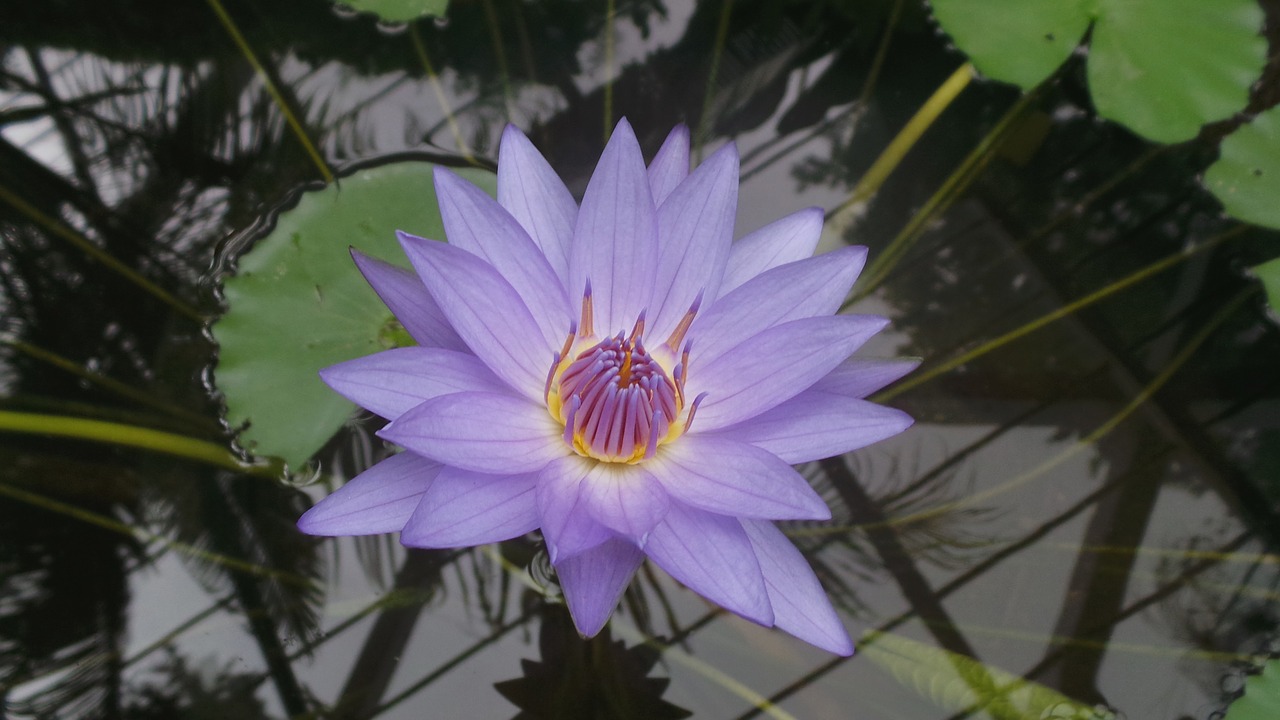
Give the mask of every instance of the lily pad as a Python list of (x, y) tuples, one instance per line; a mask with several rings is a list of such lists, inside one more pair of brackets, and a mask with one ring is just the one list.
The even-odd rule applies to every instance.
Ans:
[(1051, 75), (1070, 55), (1078, 45), (1092, 21), (1083, 0), (932, 0), (934, 17), (962, 51), (967, 54), (977, 69), (989, 77), (1030, 89)]
[(445, 15), (449, 0), (340, 0), (340, 4), (361, 12), (372, 13), (382, 20), (389, 22), (407, 22), (426, 16), (432, 16), (441, 17)]
[(1266, 663), (1261, 673), (1251, 677), (1245, 682), (1244, 694), (1229, 706), (1225, 715), (1225, 720), (1272, 720), (1280, 716), (1280, 660), (1272, 659)]
[(1231, 216), (1255, 224), (1280, 230), (1280, 150), (1280, 108), (1274, 108), (1260, 114), (1252, 121), (1225, 138), (1221, 145), (1219, 158), (1205, 173), (1203, 183), (1218, 199)]
[[(328, 389), (317, 376), (319, 369), (384, 348), (395, 329), (390, 312), (367, 284), (349, 256), (349, 247), (407, 266), (394, 234), (400, 228), (433, 239), (444, 239), (432, 178), (433, 165), (425, 162), (400, 162), (354, 172), (335, 185), (303, 194), (295, 206), (280, 213), (273, 228), (239, 262), (237, 274), (225, 282), (224, 295), (228, 310), (211, 328), (220, 350), (214, 381), (225, 398), (229, 426), (244, 427), (238, 438), (243, 447), (254, 454), (280, 457), (293, 468), (299, 468), (344, 424), (355, 406)], [(494, 193), (496, 177), (484, 171), (464, 170), (459, 174)]]
[(1121, 123), (1151, 140), (1168, 143), (1192, 139), (1204, 124), (1228, 117), (1247, 105), (1250, 85), (1259, 77), (1266, 55), (1266, 43), (1261, 33), (1264, 15), (1256, 0), (974, 0), (932, 0), (935, 18), (984, 75), (1029, 89), (1046, 79), (1068, 56), (1092, 24), (1093, 32), (1087, 67), (1090, 90), (1098, 115)]
[(1280, 256), (1251, 269), (1262, 282), (1270, 305), (1273, 311), (1280, 315)]

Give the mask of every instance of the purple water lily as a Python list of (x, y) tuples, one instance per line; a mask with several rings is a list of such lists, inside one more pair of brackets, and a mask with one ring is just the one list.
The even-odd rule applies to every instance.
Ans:
[(830, 519), (829, 509), (792, 465), (841, 454), (900, 432), (912, 422), (907, 415), (862, 399), (912, 369), (914, 362), (848, 359), (851, 353), (887, 323), (880, 316), (834, 315), (866, 260), (866, 248), (847, 247), (813, 258), (824, 214), (817, 208), (804, 209), (733, 242), (739, 159), (732, 143), (689, 172), (689, 132), (678, 126), (646, 169), (635, 134), (625, 120), (618, 123), (579, 205), (525, 135), (508, 126), (500, 147), (497, 201), (447, 170), (437, 170), (435, 181), (448, 244), (399, 234), (416, 274), (355, 253), (360, 270), (420, 346), (394, 349), (329, 367), (321, 376), (335, 391), (391, 421), (379, 435), (407, 449), (357, 476), (300, 518), (301, 530), (322, 536), (398, 532), (407, 547), (448, 548), (496, 542), (541, 530), (575, 624), (586, 637), (601, 630), (645, 557), (691, 589), (756, 624), (776, 626), (831, 653), (851, 654), (851, 641), (808, 563), (772, 521)]

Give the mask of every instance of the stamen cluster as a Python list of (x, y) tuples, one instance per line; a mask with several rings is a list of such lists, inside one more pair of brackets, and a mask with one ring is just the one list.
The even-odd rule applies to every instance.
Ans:
[[(694, 402), (682, 428), (677, 429), (677, 420), (685, 404), (684, 389), (689, 357), (689, 342), (685, 343), (680, 359), (669, 375), (664, 365), (644, 347), (645, 316), (641, 314), (629, 335), (620, 332), (587, 348), (565, 365), (573, 347), (594, 334), (591, 293), (589, 284), (583, 298), (580, 324), (572, 328), (561, 351), (554, 356), (545, 391), (549, 409), (564, 425), (563, 441), (580, 455), (606, 462), (634, 463), (652, 457), (659, 445), (688, 430), (701, 397)], [(665, 343), (672, 352), (681, 342), (698, 309), (697, 301)]]
[(561, 397), (565, 439), (580, 454), (611, 462), (629, 462), (653, 456), (660, 438), (666, 437), (679, 412), (678, 389), (658, 362), (647, 352), (640, 337), (626, 338), (620, 333), (582, 352), (561, 375), (559, 392)]

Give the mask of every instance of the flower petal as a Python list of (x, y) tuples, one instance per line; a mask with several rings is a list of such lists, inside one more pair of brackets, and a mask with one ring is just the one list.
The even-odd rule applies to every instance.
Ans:
[(850, 358), (839, 365), (830, 373), (815, 384), (812, 389), (838, 394), (854, 398), (864, 398), (896, 381), (920, 366), (919, 360), (894, 360)]
[(719, 299), (694, 321), (689, 334), (693, 340), (699, 362), (706, 363), (734, 347), (744, 339), (784, 322), (815, 316), (829, 316), (836, 312), (865, 263), (867, 249), (859, 246), (842, 248), (833, 252), (773, 268), (755, 277)]
[(824, 215), (824, 211), (817, 207), (811, 207), (786, 216), (743, 237), (732, 245), (720, 291), (724, 294), (766, 270), (812, 256), (820, 239)]
[(840, 315), (796, 320), (765, 330), (737, 347), (704, 364), (692, 363), (686, 394), (695, 397), (706, 391), (706, 398), (698, 409), (692, 425), (700, 434), (748, 419), (794, 396), (827, 374), (864, 342), (887, 324), (887, 319), (875, 316)]
[(834, 456), (849, 452), (900, 433), (913, 423), (913, 419), (902, 411), (815, 388), (805, 391), (786, 401), (747, 420), (719, 430), (716, 434), (763, 449), (776, 456), (786, 463), (795, 464)]
[(450, 244), (468, 251), (484, 259), (506, 279), (521, 298), (539, 326), (545, 339), (553, 345), (563, 341), (573, 318), (563, 285), (539, 248), (515, 219), (496, 201), (483, 191), (445, 168), (437, 167), (434, 175), (441, 216)]
[(560, 561), (556, 568), (565, 599), (578, 632), (587, 637), (595, 636), (603, 627), (612, 613), (635, 572), (643, 561), (644, 554), (629, 542), (618, 539), (610, 539), (597, 546), (572, 557)]
[(736, 147), (731, 142), (711, 156), (687, 177), (661, 206), (657, 214), (659, 249), (658, 269), (654, 287), (654, 312), (651, 316), (652, 337), (665, 340), (699, 295), (709, 298), (716, 298), (732, 241), (737, 202), (739, 161)]
[(382, 300), (413, 338), (423, 347), (440, 347), (453, 350), (468, 351), (466, 344), (455, 331), (420, 278), (413, 272), (382, 261), (352, 249), (351, 254), (358, 268)]
[(491, 370), (519, 392), (533, 400), (541, 401), (548, 369), (559, 342), (548, 344), (540, 332), (535, 331), (538, 325), (514, 289), (492, 266), (470, 253), (443, 243), (422, 239), (401, 232), (400, 240), (414, 266), (422, 277), (450, 323), (471, 349)]
[(535, 496), (536, 474), (508, 475), (492, 475), (472, 472), (453, 467), (445, 467), (424, 495), (402, 530), (401, 541), (405, 546), (431, 548), (450, 548), (471, 546), (503, 541), (530, 532), (540, 526)]
[(597, 463), (582, 481), (580, 497), (587, 510), (596, 521), (620, 534), (642, 547), (653, 527), (665, 517), (670, 505), (670, 498), (659, 482), (641, 467), (615, 463)]
[(503, 132), (499, 153), (497, 192), (499, 203), (516, 219), (542, 251), (550, 265), (563, 284), (568, 278), (569, 253), (578, 209), (575, 201), (559, 177), (524, 134), (511, 124)]
[(438, 397), (418, 405), (379, 431), (380, 437), (448, 465), (481, 473), (508, 474), (534, 472), (568, 452), (560, 438), (560, 429), (550, 416), (545, 407), (511, 395), (480, 392), (465, 392)]
[(645, 467), (675, 499), (702, 510), (730, 516), (776, 519), (828, 519), (832, 516), (825, 502), (791, 466), (764, 450), (728, 438), (703, 435), (686, 435), (662, 448), (658, 456), (645, 463)]
[(738, 520), (673, 503), (664, 521), (655, 527), (644, 550), (645, 554), (675, 579), (706, 598), (743, 617), (766, 626), (773, 625), (773, 615), (761, 571), (749, 539)]
[(558, 566), (561, 562), (597, 546), (613, 537), (610, 531), (592, 518), (581, 495), (583, 480), (590, 472), (595, 463), (574, 454), (556, 460), (546, 466), (539, 475), (536, 494), (542, 529), (552, 563)]
[(467, 391), (504, 392), (506, 385), (474, 355), (440, 348), (404, 347), (385, 351), (333, 365), (320, 371), (320, 377), (333, 389), (356, 404), (385, 418), (393, 420), (422, 402), (443, 395)]
[(841, 656), (851, 656), (854, 650), (852, 642), (811, 567), (799, 551), (771, 522), (745, 519), (740, 521), (752, 544), (763, 575), (774, 614), (775, 626), (811, 644)]
[(438, 462), (404, 451), (372, 466), (320, 501), (298, 519), (298, 529), (307, 534), (332, 536), (373, 534), (400, 531), (411, 516), (423, 495), (432, 484), (442, 467)]
[(655, 205), (660, 206), (670, 194), (689, 174), (690, 156), (690, 132), (687, 126), (679, 123), (670, 133), (648, 167), (648, 176), (650, 188)]
[(570, 283), (567, 289), (571, 298), (580, 298), (589, 282), (593, 291), (594, 327), (597, 336), (606, 337), (631, 328), (641, 312), (647, 309), (652, 295), (658, 252), (655, 210), (639, 145), (629, 124), (623, 119), (617, 125), (588, 184), (578, 216), (570, 256)]

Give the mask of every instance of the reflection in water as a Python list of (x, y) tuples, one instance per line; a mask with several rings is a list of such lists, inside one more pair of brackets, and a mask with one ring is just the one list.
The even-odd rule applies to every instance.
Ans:
[(657, 649), (642, 645), (628, 649), (623, 642), (611, 640), (608, 628), (589, 640), (579, 636), (564, 606), (556, 605), (543, 609), (539, 633), (540, 661), (525, 659), (521, 661), (524, 677), (494, 684), (497, 691), (522, 710), (514, 717), (520, 720), (567, 718), (651, 719), (656, 720), (690, 717), (691, 713), (662, 699), (670, 680), (649, 677), (661, 657)]
[[(407, 149), (491, 162), (503, 124), (517, 122), (579, 193), (601, 148), (606, 117), (629, 116), (649, 154), (669, 126), (686, 121), (709, 151), (733, 137), (745, 158), (738, 236), (797, 206), (838, 207), (891, 138), (964, 59), (946, 47), (916, 0), (673, 2), (598, 3), (453, 0), (447, 25), (427, 20), (388, 34), (369, 17), (344, 18), (319, 2), (223, 3), (262, 67), (251, 65), (205, 3), (55, 1), (0, 7), (0, 545), (0, 697), (6, 717), (496, 717), (564, 711), (561, 701), (648, 708), (645, 717), (844, 717), (1007, 717), (1014, 695), (988, 688), (1008, 672), (1086, 706), (1105, 705), (1131, 718), (1204, 717), (1224, 702), (1219, 680), (1264, 645), (1277, 626), (1277, 358), (1280, 336), (1263, 311), (1240, 270), (1274, 254), (1275, 235), (1227, 220), (1196, 182), (1230, 122), (1180, 146), (1153, 146), (1091, 117), (1078, 61), (1022, 103), (1011, 88), (976, 80), (943, 112), (870, 201), (837, 218), (828, 241), (870, 244), (881, 282), (855, 288), (854, 312), (892, 314), (894, 331), (871, 354), (922, 356), (923, 369), (884, 399), (921, 420), (892, 446), (802, 468), (836, 511), (835, 523), (791, 526), (855, 637), (883, 632), (943, 654), (916, 657), (905, 675), (866, 659), (834, 660), (716, 612), (648, 567), (624, 600), (623, 617), (654, 643), (577, 640), (548, 589), (525, 574), (541, 553), (536, 537), (505, 543), (495, 551), (417, 555), (380, 540), (314, 544), (291, 525), (320, 492), (237, 471), (205, 380), (216, 355), (198, 319), (217, 314), (216, 279), (252, 239), (252, 223), (321, 171), (298, 138), (305, 133), (328, 169)], [(317, 475), (334, 485), (371, 464), (382, 452), (363, 420), (320, 452)], [(92, 418), (106, 443), (48, 435), (70, 426), (32, 418)], [(145, 429), (203, 441), (184, 455), (148, 450)], [(1275, 100), (1273, 72), (1256, 90), (1254, 111)], [(944, 683), (943, 666), (978, 668)], [(301, 121), (290, 128), (280, 102)]]

